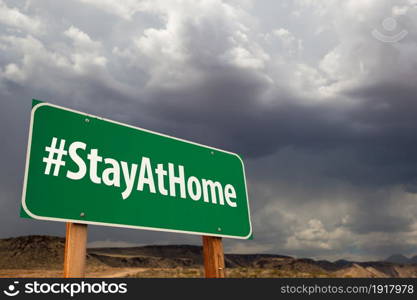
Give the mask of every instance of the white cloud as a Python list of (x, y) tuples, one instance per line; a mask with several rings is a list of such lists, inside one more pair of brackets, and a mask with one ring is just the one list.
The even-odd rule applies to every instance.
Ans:
[(101, 68), (105, 68), (107, 61), (106, 57), (105, 57), (100, 54), (101, 50), (101, 44), (98, 42), (92, 40), (87, 34), (83, 32), (79, 29), (73, 26), (72, 26), (64, 32), (64, 36), (65, 35), (72, 39), (74, 47), (71, 55), (73, 63), (73, 68), (76, 72), (81, 73), (89, 72), (88, 71), (91, 66)]
[(130, 20), (134, 14), (143, 9), (147, 5), (146, 1), (130, 0), (117, 1), (107, 0), (78, 0), (80, 2), (94, 6), (110, 14), (116, 15), (127, 20)]
[(398, 16), (407, 14), (407, 13), (410, 8), (409, 6), (394, 6), (392, 9), (392, 13), (394, 16)]
[(284, 50), (288, 52), (288, 54), (292, 55), (299, 54), (303, 49), (302, 41), (301, 40), (296, 38), (291, 32), (286, 29), (282, 28), (280, 28), (275, 30), (274, 29), (273, 33), (281, 42), (284, 48)]
[(351, 244), (353, 240), (352, 235), (347, 229), (339, 226), (330, 230), (326, 229), (321, 221), (317, 219), (312, 219), (304, 226), (302, 226), (294, 232), (294, 235), (290, 236), (287, 240), (285, 247), (286, 248), (293, 251), (297, 249), (310, 248), (308, 249), (331, 250), (337, 250), (342, 249), (346, 247), (346, 245)]
[(7, 65), (6, 64), (5, 70), (3, 74), (4, 78), (5, 78), (12, 81), (21, 82), (25, 80), (26, 78), (25, 74), (24, 73), (16, 64), (12, 63)]
[(24, 14), (16, 8), (11, 8), (6, 5), (4, 1), (0, 0), (0, 23), (1, 23), (12, 28), (33, 34), (40, 34), (44, 32), (44, 25), (42, 21), (37, 17), (30, 17)]
[(158, 15), (161, 20), (165, 20), (164, 28), (147, 28), (142, 35), (135, 40), (136, 49), (131, 49), (130, 56), (138, 56), (138, 64), (143, 64), (143, 60), (148, 61), (149, 71), (151, 75), (150, 85), (154, 86), (160, 84), (165, 85), (175, 83), (180, 86), (201, 80), (206, 74), (206, 68), (218, 66), (226, 66), (254, 70), (262, 69), (269, 58), (260, 45), (251, 38), (248, 21), (249, 17), (244, 11), (219, 0), (212, 0), (208, 1), (173, 1), (169, 3), (156, 1), (145, 10)]
[(226, 61), (232, 64), (242, 68), (255, 69), (260, 69), (264, 68), (265, 62), (269, 60), (269, 56), (261, 51), (259, 51), (258, 55), (255, 55), (246, 49), (242, 47), (238, 46), (231, 49), (224, 55), (221, 57), (224, 57)]
[(98, 42), (93, 41), (87, 34), (83, 32), (79, 29), (73, 26), (69, 27), (64, 33), (67, 37), (71, 38), (76, 46), (83, 49), (84, 50), (91, 50), (96, 51), (99, 47), (100, 49), (100, 43)]
[[(26, 86), (52, 90), (59, 93), (67, 93), (74, 90), (73, 86), (82, 83), (84, 78), (88, 78), (97, 82), (102, 82), (106, 87), (118, 89), (120, 93), (129, 93), (128, 88), (114, 80), (107, 70), (107, 59), (103, 54), (103, 49), (101, 43), (94, 41), (85, 33), (73, 26), (72, 26), (63, 33), (72, 43), (62, 44), (57, 44), (48, 42), (30, 35), (22, 37), (7, 35), (0, 36), (0, 44), (3, 49), (9, 53), (13, 53), (13, 60), (4, 66), (2, 71), (0, 77), (21, 84), (25, 83)], [(54, 82), (53, 86), (50, 82)]]
[[(385, 1), (344, 1), (342, 2), (330, 0), (326, 1), (302, 1), (302, 4), (322, 16), (315, 21), (320, 28), (326, 28), (336, 34), (338, 41), (334, 47), (329, 49), (319, 62), (319, 67), (328, 78), (328, 85), (321, 88), (336, 95), (370, 83), (403, 81), (405, 76), (397, 76), (405, 70), (417, 65), (417, 61), (409, 56), (408, 49), (416, 47), (416, 41), (407, 37), (393, 44), (385, 43), (375, 38), (371, 33), (374, 29), (390, 37), (401, 30), (412, 29), (402, 27), (406, 24), (417, 26), (416, 18), (411, 15), (411, 10), (416, 11), (407, 1), (399, 0), (394, 3)], [(388, 32), (382, 25), (383, 21), (392, 16), (409, 15), (409, 23), (397, 24), (396, 32)], [(408, 57), (408, 64), (403, 61), (403, 57)], [(391, 59), (386, 59), (387, 55)], [(387, 68), (391, 72), (386, 72)]]
[(0, 41), (7, 51), (14, 51), (14, 53), (19, 55), (21, 59), (13, 63), (8, 64), (3, 75), (6, 78), (13, 81), (21, 82), (27, 80), (34, 75), (36, 69), (41, 66), (45, 67), (47, 65), (63, 63), (64, 65), (68, 64), (65, 60), (61, 61), (59, 56), (47, 52), (42, 42), (36, 38), (30, 35), (25, 37), (5, 36), (0, 36)]

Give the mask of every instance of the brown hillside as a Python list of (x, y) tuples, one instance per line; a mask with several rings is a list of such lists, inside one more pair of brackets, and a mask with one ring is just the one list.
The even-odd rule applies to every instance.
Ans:
[[(226, 254), (225, 259), (229, 275), (236, 277), (412, 277), (417, 278), (417, 264), (399, 264), (387, 262), (368, 262), (358, 263), (340, 260), (336, 262), (322, 261), (317, 261), (310, 259), (298, 259), (288, 256), (260, 254)], [(198, 275), (202, 267), (202, 250), (201, 246), (179, 245), (170, 245), (166, 246), (152, 246), (121, 248), (96, 248), (88, 249), (87, 260), (87, 267), (90, 271), (99, 270), (118, 270), (108, 274), (125, 274), (134, 275), (136, 269), (147, 269), (172, 270), (177, 269), (190, 270), (189, 274)], [(0, 270), (25, 270), (26, 274), (31, 273), (27, 270), (56, 270), (57, 274), (62, 270), (65, 239), (60, 237), (42, 236), (26, 236), (16, 238), (0, 239)]]

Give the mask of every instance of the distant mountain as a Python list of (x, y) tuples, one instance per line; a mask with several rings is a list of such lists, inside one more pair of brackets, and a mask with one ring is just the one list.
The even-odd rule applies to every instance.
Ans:
[(399, 264), (407, 264), (411, 263), (411, 260), (407, 257), (401, 254), (394, 254), (385, 259), (386, 262), (396, 263)]
[(413, 264), (417, 264), (417, 255), (416, 255), (414, 256), (410, 259), (410, 262)]
[[(240, 277), (245, 277), (245, 274), (253, 274), (257, 276), (267, 272), (273, 277), (412, 277), (417, 278), (417, 265), (404, 263), (417, 259), (417, 255), (411, 259), (401, 255), (393, 255), (385, 261), (377, 262), (356, 262), (341, 260), (334, 262), (323, 260), (318, 261), (307, 258), (298, 259), (289, 256), (266, 254), (225, 254), (226, 267), (231, 270), (236, 270)], [(87, 268), (91, 269), (110, 270), (111, 275), (127, 268), (135, 268), (150, 269), (154, 268), (165, 269), (202, 269), (202, 246), (182, 245), (175, 245), (159, 246), (151, 245), (149, 246), (118, 248), (87, 248)], [(26, 236), (16, 238), (0, 239), (0, 271), (5, 270), (58, 270), (62, 269), (65, 239), (61, 237), (41, 236)]]
[(336, 261), (335, 260), (334, 264), (341, 267), (349, 266), (353, 264), (352, 262), (347, 260), (341, 259)]

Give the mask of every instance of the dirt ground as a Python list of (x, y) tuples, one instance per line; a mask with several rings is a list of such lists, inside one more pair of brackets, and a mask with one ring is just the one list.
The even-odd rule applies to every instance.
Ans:
[[(115, 278), (138, 277), (189, 277), (202, 277), (202, 270), (196, 269), (173, 269), (151, 268), (104, 268), (96, 270), (86, 270), (86, 278)], [(0, 269), (0, 278), (60, 278), (64, 275), (62, 270), (26, 269)]]
[[(204, 278), (204, 271), (202, 267), (198, 268), (124, 268), (115, 268), (108, 267), (104, 268), (97, 268), (87, 269), (86, 274), (86, 278), (124, 278), (128, 277), (135, 278)], [(316, 274), (310, 273), (281, 271), (274, 269), (240, 268), (230, 268), (226, 270), (226, 277), (233, 278), (274, 278), (281, 277), (331, 277), (330, 274)], [(9, 278), (23, 278), (27, 277), (40, 278), (59, 278), (63, 276), (62, 270), (24, 269), (0, 269), (0, 277)]]

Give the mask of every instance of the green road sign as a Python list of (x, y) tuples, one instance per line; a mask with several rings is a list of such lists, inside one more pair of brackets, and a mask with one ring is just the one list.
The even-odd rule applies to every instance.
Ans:
[(221, 150), (108, 120), (43, 102), (34, 101), (31, 118), (22, 201), (22, 216), (36, 219), (165, 231), (244, 239), (251, 238), (252, 231), (243, 162), (238, 155)]

